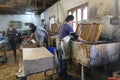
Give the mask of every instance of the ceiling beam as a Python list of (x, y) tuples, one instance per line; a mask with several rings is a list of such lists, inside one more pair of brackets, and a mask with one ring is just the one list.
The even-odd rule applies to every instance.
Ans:
[(35, 0), (34, 5), (35, 9), (37, 9), (37, 0)]
[(34, 0), (32, 1), (43, 2), (43, 0), (42, 0)]
[(43, 9), (46, 9), (46, 0), (43, 0)]
[(14, 6), (8, 5), (0, 5), (0, 8), (12, 8)]

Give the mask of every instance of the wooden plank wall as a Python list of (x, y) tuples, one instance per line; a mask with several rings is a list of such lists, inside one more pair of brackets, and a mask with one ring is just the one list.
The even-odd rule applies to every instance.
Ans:
[(51, 25), (50, 32), (53, 33), (57, 33), (58, 31), (58, 27), (56, 23), (52, 24)]

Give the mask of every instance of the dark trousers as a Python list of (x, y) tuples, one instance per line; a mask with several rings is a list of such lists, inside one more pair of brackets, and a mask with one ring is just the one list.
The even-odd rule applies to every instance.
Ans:
[(17, 56), (16, 53), (17, 46), (17, 42), (9, 41), (11, 47), (13, 51), (14, 56), (15, 60)]
[(47, 48), (48, 46), (48, 36), (45, 36), (44, 39), (44, 43)]
[(62, 49), (60, 45), (61, 43), (60, 41), (58, 49), (57, 54), (59, 64), (58, 68), (59, 67), (58, 71), (59, 70), (58, 72), (61, 77), (63, 77), (67, 75), (67, 60), (64, 58), (62, 57), (65, 57)]

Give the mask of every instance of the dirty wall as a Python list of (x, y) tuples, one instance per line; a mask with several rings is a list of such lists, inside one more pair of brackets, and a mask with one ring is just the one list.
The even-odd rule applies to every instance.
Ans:
[[(46, 21), (47, 24), (49, 24), (49, 18), (53, 16), (55, 16), (55, 21), (56, 23), (60, 23), (64, 22), (64, 20), (68, 13), (66, 12), (70, 9), (85, 3), (88, 3), (88, 22), (98, 22), (103, 23), (104, 26), (101, 37), (109, 40), (110, 39), (120, 40), (119, 37), (120, 39), (120, 25), (111, 25), (110, 22), (110, 18), (118, 16), (120, 16), (120, 0), (65, 0), (61, 0), (59, 1), (44, 12), (44, 17)], [(116, 1), (117, 1), (119, 2), (117, 2), (118, 4), (116, 4)], [(117, 7), (116, 5), (117, 5), (119, 6)], [(118, 13), (118, 15), (115, 14)]]

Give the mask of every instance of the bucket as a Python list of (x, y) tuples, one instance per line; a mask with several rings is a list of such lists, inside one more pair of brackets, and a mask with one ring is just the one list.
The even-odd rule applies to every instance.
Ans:
[(48, 47), (47, 49), (53, 54), (55, 54), (56, 48), (54, 47)]

